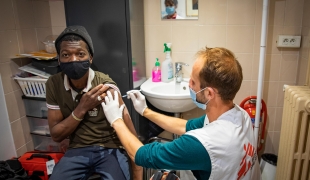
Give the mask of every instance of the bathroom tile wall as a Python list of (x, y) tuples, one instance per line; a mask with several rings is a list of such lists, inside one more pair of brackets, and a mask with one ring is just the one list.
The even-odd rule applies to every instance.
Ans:
[(65, 29), (66, 25), (65, 13), (63, 0), (52, 0), (54, 1), (49, 1), (50, 9), (50, 13), (52, 29), (52, 34), (54, 35), (58, 35)]
[[(206, 46), (213, 47), (224, 47), (233, 51), (242, 65), (243, 69), (244, 79), (240, 90), (235, 99), (235, 103), (238, 104), (246, 97), (252, 95), (256, 95), (257, 89), (258, 70), (260, 47), (260, 40), (263, 0), (199, 0), (199, 20), (161, 20), (160, 15), (161, 13), (159, 1), (149, 0), (144, 0), (145, 26), (146, 71), (149, 78), (151, 75), (151, 69), (154, 65), (156, 56), (162, 62), (165, 58), (163, 51), (163, 46), (164, 42), (172, 42), (172, 58), (174, 62), (181, 61), (191, 65), (183, 68), (184, 77), (189, 77), (194, 60), (194, 56), (197, 51)], [(295, 85), (301, 85), (305, 83), (306, 75), (306, 68), (309, 61), (309, 38), (310, 22), (308, 17), (310, 16), (310, 0), (269, 0), (268, 31), (263, 92), (263, 99), (266, 103), (268, 107), (268, 116), (266, 146), (264, 152), (277, 154), (278, 150), (283, 106), (283, 99), (284, 93), (282, 89), (284, 84)], [(276, 40), (280, 34), (297, 35), (302, 35), (302, 47), (297, 49), (289, 48), (276, 48)], [(196, 109), (182, 114), (184, 118), (189, 118), (199, 116), (205, 112)]]
[(11, 77), (15, 74), (19, 72), (18, 67), (22, 66), (30, 62), (28, 58), (16, 58), (16, 54), (41, 50), (45, 48), (41, 42), (45, 37), (54, 33), (56, 34), (65, 27), (65, 22), (63, 5), (62, 1), (34, 0), (0, 0), (0, 71), (2, 78), (6, 103), (13, 136), (14, 142), (18, 156), (29, 150), (33, 150), (33, 145), (31, 137), (29, 133), (29, 126), (27, 117), (25, 115), (25, 110), (21, 95), (22, 97), (22, 92), (19, 86)]
[[(299, 61), (298, 69), (297, 82), (300, 85), (307, 84), (309, 87), (310, 79), (310, 74), (306, 74), (306, 70), (307, 68), (309, 72), (310, 70), (310, 65), (309, 61), (310, 57), (310, 50), (309, 52), (310, 46), (310, 18), (309, 20), (310, 14), (310, 0), (304, 0), (303, 10), (302, 27), (301, 31), (302, 41), (302, 45), (300, 50)], [(308, 77), (308, 82), (306, 78), (306, 77)]]

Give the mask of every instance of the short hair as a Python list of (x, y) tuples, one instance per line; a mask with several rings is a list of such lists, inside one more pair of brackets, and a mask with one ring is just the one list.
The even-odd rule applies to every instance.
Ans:
[(173, 5), (177, 6), (178, 4), (178, 0), (165, 0), (165, 3), (175, 4)]
[(203, 58), (204, 64), (199, 73), (199, 75), (201, 86), (200, 88), (213, 87), (217, 89), (219, 94), (224, 102), (233, 100), (236, 94), (239, 90), (241, 86), (243, 78), (242, 69), (240, 64), (233, 53), (229, 50), (224, 48), (216, 47), (218, 48), (209, 48), (207, 47), (202, 50), (198, 51), (196, 55), (198, 59), (199, 58)]
[(57, 53), (60, 54), (60, 46), (63, 41), (70, 41), (72, 42), (77, 41), (84, 41), (86, 45), (87, 50), (89, 53), (90, 54), (91, 54), (87, 43), (86, 43), (84, 39), (77, 35), (73, 34), (66, 34), (68, 35), (64, 35), (58, 42), (57, 40), (56, 47)]

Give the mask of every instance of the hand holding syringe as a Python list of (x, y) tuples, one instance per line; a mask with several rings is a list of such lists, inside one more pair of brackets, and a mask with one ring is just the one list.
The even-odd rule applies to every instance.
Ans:
[[(128, 96), (127, 93), (126, 95), (122, 95), (123, 98)], [(141, 92), (141, 88), (140, 90), (137, 90)], [(128, 97), (128, 99), (129, 99), (129, 98)]]

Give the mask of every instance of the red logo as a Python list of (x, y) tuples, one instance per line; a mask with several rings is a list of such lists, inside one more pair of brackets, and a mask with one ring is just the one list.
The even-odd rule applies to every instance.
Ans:
[(253, 146), (249, 143), (248, 142), (247, 147), (245, 143), (243, 148), (245, 152), (245, 154), (240, 164), (240, 169), (238, 173), (238, 178), (237, 178), (238, 180), (245, 176), (248, 171), (248, 169), (249, 171), (254, 163), (253, 160), (253, 158), (255, 150)]

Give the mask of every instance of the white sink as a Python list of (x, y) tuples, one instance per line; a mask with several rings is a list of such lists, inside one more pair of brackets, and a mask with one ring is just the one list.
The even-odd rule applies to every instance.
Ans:
[(161, 110), (167, 112), (176, 113), (180, 113), (188, 111), (195, 108), (196, 107), (194, 103), (192, 101), (190, 96), (189, 85), (189, 78), (184, 78), (184, 81), (180, 83), (176, 83), (174, 79), (170, 82), (169, 83), (161, 82), (152, 82), (152, 79), (150, 78), (141, 85), (141, 90), (143, 94), (144, 94), (146, 98), (152, 105)]

